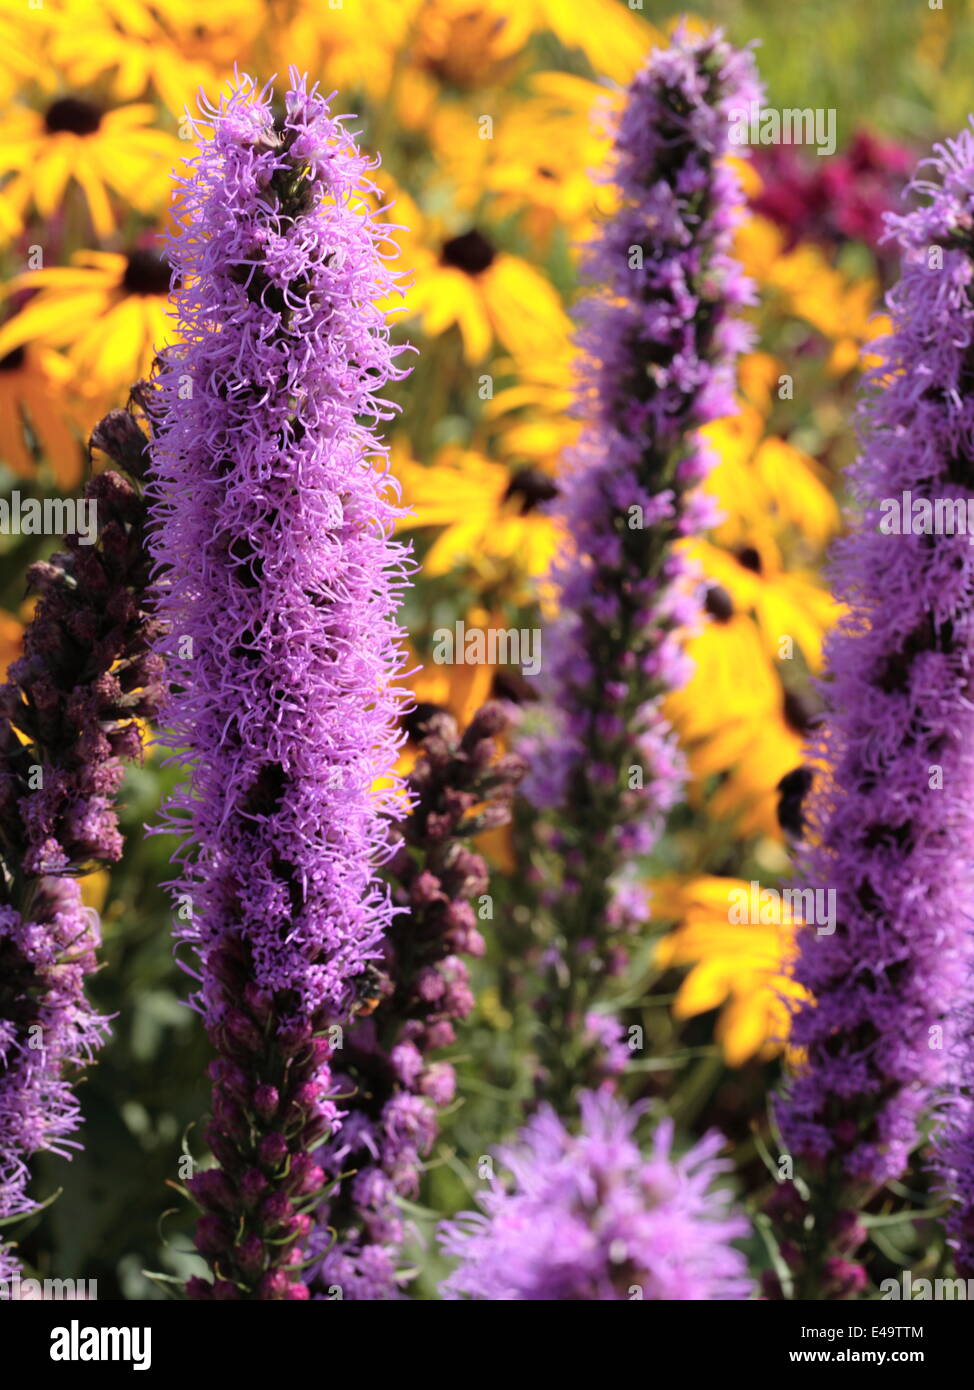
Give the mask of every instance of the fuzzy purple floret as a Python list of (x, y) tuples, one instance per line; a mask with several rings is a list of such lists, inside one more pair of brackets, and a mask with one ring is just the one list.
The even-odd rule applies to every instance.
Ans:
[[(294, 993), (296, 1015), (326, 1005), (340, 1013), (349, 998), (349, 981), (376, 950), (391, 913), (374, 871), (388, 837), (383, 812), (394, 807), (395, 789), (373, 794), (372, 783), (395, 763), (399, 654), (395, 619), (404, 551), (388, 537), (398, 514), (381, 460), (386, 452), (368, 425), (393, 415), (378, 392), (399, 373), (379, 299), (396, 287), (379, 251), (383, 235), (361, 209), (375, 163), (359, 152), (324, 100), (296, 81), (285, 99), (290, 147), (281, 152), (270, 96), (243, 84), (220, 112), (183, 188), (183, 227), (169, 240), (168, 257), (182, 283), (173, 296), (186, 349), (173, 354), (158, 378), (166, 416), (155, 448), (154, 547), (159, 572), (169, 579), (160, 607), (173, 633), (166, 650), (177, 694), (170, 709), (171, 743), (191, 753), (191, 782), (172, 807), (171, 824), (187, 833), (185, 891), (193, 897), (194, 917), (181, 933), (202, 955), (229, 930), (243, 930), (252, 944), (259, 987)], [(297, 162), (308, 169), (297, 190), (307, 207), (290, 218), (281, 211), (274, 180), (286, 185)], [(214, 1006), (203, 979), (203, 1008)]]
[(33, 1211), (38, 1204), (28, 1195), (30, 1172), (27, 1159), (45, 1150), (67, 1157), (81, 1145), (70, 1137), (80, 1124), (80, 1108), (72, 1082), (109, 1034), (108, 1021), (93, 1010), (84, 993), (85, 979), (95, 967), (100, 938), (96, 914), (84, 908), (77, 883), (69, 880), (46, 880), (35, 896), (36, 919), (26, 923), (14, 908), (0, 907), (0, 1220)]
[(461, 1262), (441, 1287), (443, 1298), (499, 1301), (742, 1300), (752, 1295), (744, 1256), (730, 1243), (747, 1235), (747, 1222), (731, 1212), (729, 1194), (713, 1184), (728, 1165), (715, 1157), (723, 1139), (713, 1132), (680, 1158), (672, 1156), (672, 1123), (664, 1120), (656, 1130), (650, 1155), (644, 1158), (634, 1136), (637, 1113), (608, 1092), (584, 1092), (580, 1097), (581, 1125), (578, 1135), (570, 1133), (552, 1109), (545, 1107), (528, 1122), (515, 1145), (498, 1151), (497, 1160), (512, 1175), (509, 1183), (493, 1177), (490, 1190), (479, 1199), (483, 1214), (467, 1213), (440, 1225), (440, 1240), (445, 1252)]
[[(660, 706), (664, 692), (683, 684), (687, 674), (678, 631), (700, 617), (699, 595), (672, 543), (706, 526), (711, 514), (695, 488), (708, 472), (713, 459), (694, 431), (734, 408), (735, 364), (751, 337), (739, 311), (753, 300), (752, 288), (730, 253), (743, 197), (728, 156), (731, 113), (760, 96), (752, 55), (732, 49), (718, 34), (699, 39), (679, 32), (669, 48), (657, 50), (634, 81), (616, 130), (612, 178), (621, 205), (589, 250), (585, 270), (598, 289), (581, 305), (579, 342), (583, 355), (578, 412), (586, 423), (579, 445), (569, 458), (559, 511), (573, 549), (554, 569), (561, 611), (548, 640), (544, 677), (547, 712), (556, 732), (524, 748), (533, 761), (526, 792), (541, 808), (614, 803), (596, 822), (612, 828), (618, 858), (650, 851), (682, 786), (682, 764)], [(628, 786), (629, 768), (643, 768), (643, 786)]]
[[(911, 190), (922, 206), (888, 222), (902, 259), (902, 277), (887, 299), (894, 331), (877, 346), (883, 362), (869, 373), (870, 390), (861, 407), (862, 451), (849, 473), (858, 519), (836, 550), (833, 566), (836, 597), (849, 608), (826, 643), (828, 719), (811, 761), (819, 771), (806, 805), (809, 831), (801, 884), (836, 890), (837, 924), (832, 934), (803, 930), (794, 975), (816, 1001), (800, 1006), (792, 1022), (791, 1042), (807, 1054), (777, 1112), (785, 1145), (816, 1172), (870, 1186), (900, 1176), (919, 1137), (918, 1124), (944, 1077), (952, 1046), (949, 1013), (965, 988), (967, 940), (974, 909), (970, 884), (974, 837), (974, 705), (970, 684), (974, 651), (974, 555), (966, 535), (894, 534), (883, 499), (968, 499), (974, 491), (974, 319), (971, 227), (974, 223), (974, 137), (969, 132), (937, 149), (933, 180), (917, 179)], [(970, 1239), (972, 1134), (963, 1111), (957, 1111), (940, 1159), (946, 1169), (967, 1166), (967, 1218)]]
[[(168, 742), (190, 763), (187, 783), (169, 808), (167, 826), (182, 833), (179, 934), (197, 953), (201, 983), (196, 1000), (219, 1052), (210, 1141), (233, 1190), (262, 1174), (272, 1193), (283, 1183), (284, 1237), (307, 1234), (285, 1175), (288, 1165), (334, 1125), (325, 1039), (309, 1037), (348, 1017), (355, 979), (378, 950), (394, 913), (376, 868), (388, 851), (387, 814), (396, 808), (400, 648), (395, 614), (405, 578), (406, 551), (389, 537), (399, 512), (376, 426), (394, 413), (380, 391), (399, 376), (382, 301), (396, 288), (388, 239), (366, 208), (374, 166), (323, 99), (294, 74), (277, 122), (270, 93), (244, 79), (208, 121), (213, 137), (203, 142), (181, 191), (181, 225), (168, 244), (182, 346), (167, 354), (158, 378), (162, 402), (155, 450), (154, 545), (174, 688)], [(236, 1247), (225, 1204), (206, 1189), (198, 1244), (235, 1287), (262, 1288), (259, 1297), (304, 1297), (287, 1269), (300, 1261), (282, 1240), (277, 1202), (255, 1211), (237, 1189), (231, 1211), (249, 1210)]]

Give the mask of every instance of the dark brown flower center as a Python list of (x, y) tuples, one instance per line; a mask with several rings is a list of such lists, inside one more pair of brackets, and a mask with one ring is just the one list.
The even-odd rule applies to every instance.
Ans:
[(736, 557), (741, 565), (745, 568), (757, 574), (762, 574), (762, 565), (761, 556), (755, 547), (743, 547), (736, 552)]
[(94, 134), (100, 127), (103, 115), (102, 110), (93, 103), (74, 97), (65, 97), (54, 102), (45, 113), (45, 128), (49, 134), (67, 132), (82, 136)]
[(505, 500), (520, 498), (520, 511), (522, 515), (532, 511), (536, 506), (557, 496), (558, 487), (551, 477), (540, 469), (533, 467), (527, 467), (515, 474), (505, 491)]
[(784, 703), (784, 715), (786, 723), (797, 734), (803, 737), (807, 735), (816, 727), (819, 711), (810, 698), (788, 691), (785, 696)]
[(718, 622), (727, 624), (734, 613), (733, 600), (727, 590), (721, 585), (714, 584), (708, 588), (704, 603), (705, 611)]
[(14, 372), (20, 369), (24, 364), (26, 353), (26, 348), (22, 345), (13, 349), (0, 359), (0, 372)]
[(490, 242), (475, 228), (463, 234), (450, 239), (443, 244), (441, 254), (443, 264), (455, 267), (472, 276), (482, 273), (493, 263), (496, 253)]
[(122, 282), (123, 287), (129, 294), (145, 296), (158, 295), (167, 295), (170, 288), (170, 269), (163, 257), (154, 252), (146, 250), (136, 250), (129, 255)]

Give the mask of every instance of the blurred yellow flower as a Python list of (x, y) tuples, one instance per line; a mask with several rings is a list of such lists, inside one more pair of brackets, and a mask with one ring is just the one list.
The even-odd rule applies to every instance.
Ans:
[(786, 312), (803, 319), (832, 343), (828, 366), (836, 376), (859, 367), (865, 345), (889, 330), (889, 321), (877, 312), (879, 288), (873, 276), (854, 280), (831, 264), (822, 249), (804, 242), (785, 253), (783, 232), (764, 217), (754, 216), (747, 218), (738, 231), (736, 251), (744, 269), (768, 296), (779, 296)]
[[(691, 676), (685, 687), (667, 696), (664, 709), (686, 752), (690, 774), (689, 799), (697, 808), (704, 804), (711, 819), (732, 821), (739, 837), (762, 833), (779, 840), (783, 837), (777, 819), (777, 784), (783, 776), (802, 762), (804, 705), (784, 689), (755, 620), (746, 613), (735, 611), (727, 591), (719, 591), (723, 608), (720, 617), (686, 640), (686, 650), (691, 662)], [(719, 784), (711, 790), (708, 783), (717, 776)]]
[(615, 200), (611, 184), (597, 182), (592, 176), (606, 165), (611, 150), (605, 117), (619, 102), (622, 95), (568, 73), (542, 72), (529, 77), (526, 94), (502, 101), (492, 119), (488, 138), (484, 138), (469, 110), (455, 103), (434, 104), (428, 118), (429, 137), (438, 169), (449, 179), (459, 206), (474, 212), (488, 193), (493, 213), (500, 217), (513, 216), (542, 252), (548, 250), (555, 230), (563, 232), (572, 251), (578, 249), (592, 234), (596, 214), (603, 216), (613, 211)]
[(72, 266), (29, 271), (8, 283), (5, 293), (33, 287), (38, 291), (0, 330), (0, 357), (32, 342), (66, 349), (81, 392), (95, 397), (124, 390), (149, 370), (155, 352), (169, 340), (171, 326), (166, 314), (170, 271), (156, 253), (138, 248), (127, 255), (82, 250), (72, 257)]
[(413, 64), (445, 86), (462, 89), (503, 83), (509, 78), (532, 32), (529, 6), (512, 6), (500, 0), (407, 0), (406, 8), (413, 12), (413, 34), (410, 55)]
[[(780, 1053), (790, 1028), (789, 1003), (803, 998), (803, 992), (788, 976), (788, 966), (795, 953), (795, 920), (782, 901), (772, 913), (758, 899), (753, 885), (736, 879), (705, 876), (687, 880), (665, 879), (650, 885), (654, 918), (676, 920), (679, 924), (656, 945), (656, 964), (662, 969), (691, 967), (676, 995), (672, 1011), (677, 1019), (685, 1019), (716, 1009), (721, 1010), (714, 1033), (729, 1067), (740, 1067), (753, 1058), (764, 1061)], [(730, 908), (746, 895), (752, 907), (747, 924), (730, 921)], [(775, 917), (771, 924), (761, 924), (761, 915)]]
[(118, 107), (111, 111), (78, 96), (59, 96), (41, 112), (13, 105), (0, 121), (0, 181), (0, 205), (20, 223), (32, 204), (46, 220), (60, 210), (72, 181), (82, 189), (96, 235), (107, 238), (117, 227), (109, 193), (114, 191), (126, 204), (147, 212), (160, 209), (167, 200), (171, 170), (186, 152), (175, 137), (153, 128), (155, 108), (144, 104)]
[(28, 84), (40, 86), (47, 91), (53, 88), (55, 79), (46, 51), (47, 40), (54, 18), (49, 7), (29, 8), (25, 0), (0, 0), (0, 51), (2, 58), (0, 65), (0, 101), (6, 102), (19, 90)]
[(580, 424), (569, 412), (574, 400), (573, 379), (573, 346), (567, 335), (562, 343), (544, 355), (518, 354), (497, 363), (497, 373), (514, 375), (514, 384), (500, 388), (484, 406), (485, 419), (497, 427), (495, 450), (507, 460), (526, 461), (552, 473), (556, 470), (566, 451), (577, 439)]
[(177, 122), (187, 106), (193, 113), (201, 86), (212, 99), (238, 66), (268, 77), (275, 69), (282, 74), (295, 62), (314, 78), (326, 73), (325, 84), (350, 93), (362, 87), (377, 93), (388, 88), (394, 51), (405, 35), (406, 17), (398, 0), (346, 0), (334, 7), (325, 0), (286, 0), (280, 4), (261, 0), (208, 0), (204, 7), (195, 0), (113, 0), (93, 14), (90, 0), (47, 0), (57, 7), (61, 21), (51, 47), (54, 57), (74, 81), (89, 83), (107, 75), (115, 94), (126, 100), (154, 90)]
[(410, 54), (415, 64), (445, 85), (463, 89), (504, 83), (532, 34), (552, 32), (566, 48), (582, 50), (598, 76), (602, 74), (622, 83), (632, 78), (661, 35), (639, 15), (614, 0), (400, 0), (401, 9), (409, 16), (414, 43)]
[(435, 526), (444, 528), (424, 557), (424, 572), (433, 578), (460, 567), (472, 572), (483, 589), (513, 582), (518, 595), (530, 578), (545, 575), (560, 541), (555, 521), (537, 510), (538, 503), (554, 496), (557, 488), (549, 476), (534, 468), (513, 472), (473, 451), (449, 446), (440, 451), (431, 467), (397, 455), (392, 469), (402, 485), (404, 504), (413, 512), (401, 523), (403, 530)]
[(71, 364), (60, 354), (48, 348), (31, 345), (15, 347), (0, 359), (0, 460), (21, 478), (36, 476), (35, 460), (25, 437), (25, 425), (29, 428), (43, 456), (51, 466), (57, 486), (62, 491), (72, 491), (82, 476), (83, 451), (79, 435), (71, 428), (69, 411), (64, 399), (64, 392), (73, 375)]
[(729, 547), (741, 546), (755, 529), (799, 532), (816, 551), (822, 549), (840, 529), (841, 515), (822, 468), (816, 461), (789, 442), (776, 436), (764, 437), (764, 421), (761, 411), (746, 401), (741, 401), (738, 414), (706, 425), (701, 434), (712, 447), (718, 459), (704, 486), (717, 503), (722, 520), (713, 529), (714, 539)]
[(818, 671), (821, 666), (823, 636), (838, 616), (838, 608), (830, 594), (806, 574), (786, 571), (774, 540), (765, 532), (756, 530), (745, 538), (747, 542), (730, 553), (704, 540), (684, 541), (683, 550), (702, 570), (707, 577), (723, 587), (731, 597), (735, 610), (754, 613), (767, 651), (773, 660), (791, 660), (798, 646), (812, 670)]

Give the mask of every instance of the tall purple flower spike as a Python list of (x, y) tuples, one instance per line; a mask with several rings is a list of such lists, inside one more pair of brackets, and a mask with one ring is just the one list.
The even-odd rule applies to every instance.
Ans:
[(161, 395), (153, 539), (175, 691), (168, 742), (189, 760), (189, 779), (168, 810), (167, 825), (186, 837), (179, 852), (178, 935), (195, 950), (200, 976), (195, 1000), (217, 1053), (209, 1142), (219, 1165), (190, 1181), (202, 1211), (196, 1239), (214, 1278), (190, 1281), (191, 1298), (307, 1298), (299, 1267), (325, 1176), (311, 1151), (340, 1119), (328, 1074), (331, 1049), (356, 997), (353, 982), (378, 951), (394, 911), (376, 870), (388, 850), (387, 816), (397, 807), (399, 629), (394, 618), (405, 578), (407, 552), (389, 537), (399, 511), (376, 427), (394, 413), (381, 388), (402, 376), (380, 301), (396, 289), (387, 235), (368, 210), (374, 166), (323, 99), (294, 73), (277, 117), (270, 92), (245, 77), (203, 123), (209, 131), (180, 190), (181, 224), (168, 243), (181, 345), (167, 353), (158, 376)]
[(514, 1145), (498, 1150), (497, 1163), (509, 1173), (492, 1177), (490, 1189), (479, 1198), (482, 1213), (464, 1213), (439, 1227), (442, 1249), (460, 1262), (441, 1287), (443, 1298), (498, 1301), (743, 1300), (752, 1294), (744, 1255), (730, 1243), (747, 1235), (747, 1221), (732, 1212), (729, 1193), (713, 1184), (729, 1165), (716, 1157), (723, 1139), (713, 1132), (679, 1159), (672, 1155), (672, 1122), (664, 1121), (656, 1130), (649, 1156), (641, 1154), (634, 1135), (637, 1113), (619, 1098), (604, 1092), (582, 1092), (580, 1132), (572, 1134), (550, 1107), (544, 1107), (527, 1125)]
[[(631, 86), (616, 130), (611, 178), (621, 204), (589, 251), (584, 269), (596, 288), (580, 308), (581, 384), (577, 409), (586, 426), (569, 462), (559, 505), (572, 550), (553, 570), (561, 614), (547, 635), (540, 734), (526, 726), (522, 748), (531, 765), (525, 793), (540, 809), (557, 810), (549, 901), (571, 955), (583, 945), (607, 958), (606, 938), (645, 919), (646, 902), (624, 873), (633, 857), (650, 852), (683, 785), (682, 761), (661, 707), (664, 694), (686, 681), (681, 630), (701, 619), (701, 593), (673, 544), (709, 524), (710, 506), (696, 489), (714, 460), (696, 431), (707, 422), (735, 410), (735, 360), (751, 339), (740, 310), (753, 301), (753, 290), (730, 252), (743, 211), (743, 197), (729, 156), (734, 115), (761, 96), (751, 53), (732, 49), (717, 33), (701, 39), (679, 31), (669, 48), (656, 50)], [(557, 960), (557, 972), (592, 976), (592, 964)], [(583, 1011), (576, 1007), (571, 1027), (581, 1028)]]
[[(123, 847), (113, 804), (128, 760), (142, 757), (141, 720), (155, 718), (162, 694), (160, 659), (148, 651), (159, 627), (148, 602), (148, 562), (144, 543), (145, 501), (140, 487), (148, 443), (133, 414), (119, 409), (97, 425), (91, 440), (133, 476), (110, 470), (91, 479), (84, 492), (96, 535), (68, 535), (65, 549), (30, 567), (27, 587), (40, 599), (25, 633), (23, 656), (12, 664), (0, 692), (0, 1152), (0, 1219), (32, 1213), (38, 1205), (29, 1192), (31, 1156), (45, 1150), (67, 1157), (81, 1145), (73, 1138), (82, 1120), (75, 1084), (109, 1033), (108, 1021), (96, 1012), (85, 995), (86, 980), (96, 968), (100, 937), (97, 914), (85, 908), (76, 877), (119, 859)], [(20, 1267), (11, 1247), (0, 1244), (0, 1270), (15, 1272)]]
[[(813, 998), (792, 1019), (792, 1043), (806, 1054), (777, 1110), (784, 1144), (804, 1164), (816, 1203), (834, 1213), (844, 1190), (854, 1206), (867, 1190), (901, 1175), (919, 1138), (919, 1126), (957, 1051), (956, 1005), (971, 994), (970, 953), (974, 843), (974, 705), (970, 683), (974, 655), (974, 555), (967, 534), (901, 533), (898, 514), (905, 492), (917, 503), (955, 498), (966, 509), (974, 493), (974, 305), (971, 292), (974, 213), (974, 135), (969, 131), (935, 150), (932, 179), (917, 178), (910, 189), (921, 206), (888, 222), (902, 259), (901, 279), (887, 298), (894, 331), (877, 347), (883, 361), (869, 373), (869, 392), (861, 407), (862, 451), (850, 474), (858, 518), (834, 555), (835, 590), (848, 610), (826, 644), (828, 718), (811, 760), (816, 776), (806, 800), (807, 842), (801, 866), (804, 884), (836, 890), (837, 922), (833, 933), (803, 930), (795, 975)], [(950, 1222), (971, 1266), (974, 1136), (966, 1103), (952, 1110), (939, 1162), (957, 1183), (962, 1200)], [(970, 1033), (961, 1046), (971, 1084)]]

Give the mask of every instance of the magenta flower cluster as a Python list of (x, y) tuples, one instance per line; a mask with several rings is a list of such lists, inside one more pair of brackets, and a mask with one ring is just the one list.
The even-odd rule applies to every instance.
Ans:
[(459, 1263), (440, 1289), (444, 1298), (501, 1301), (740, 1300), (752, 1294), (744, 1255), (731, 1243), (747, 1234), (747, 1222), (732, 1213), (729, 1193), (714, 1183), (729, 1165), (716, 1157), (723, 1140), (711, 1133), (680, 1158), (672, 1153), (673, 1129), (669, 1120), (658, 1125), (647, 1157), (634, 1137), (638, 1113), (607, 1092), (582, 1092), (580, 1132), (572, 1134), (549, 1106), (530, 1119), (515, 1145), (498, 1150), (497, 1161), (510, 1177), (493, 1176), (489, 1190), (478, 1199), (483, 1213), (466, 1213), (440, 1226), (442, 1249)]
[(310, 1151), (339, 1121), (329, 1076), (330, 1026), (346, 1021), (355, 998), (354, 981), (377, 953), (394, 912), (376, 868), (388, 851), (387, 815), (396, 804), (398, 630), (394, 616), (405, 577), (405, 552), (389, 536), (399, 512), (375, 426), (392, 415), (381, 389), (401, 374), (380, 302), (396, 288), (387, 236), (374, 219), (373, 164), (320, 95), (294, 74), (277, 113), (270, 93), (243, 79), (207, 121), (208, 133), (179, 192), (180, 225), (168, 242), (181, 344), (166, 355), (158, 376), (162, 404), (154, 462), (154, 547), (174, 690), (168, 741), (189, 763), (188, 781), (169, 810), (167, 825), (185, 835), (177, 895), (178, 935), (193, 947), (199, 964), (198, 1004), (215, 1048), (213, 1118), (206, 1136), (221, 1167), (190, 1184), (204, 1211), (196, 1237), (215, 1279), (191, 1284), (193, 1297), (306, 1298), (298, 1269), (324, 1175)]

